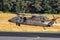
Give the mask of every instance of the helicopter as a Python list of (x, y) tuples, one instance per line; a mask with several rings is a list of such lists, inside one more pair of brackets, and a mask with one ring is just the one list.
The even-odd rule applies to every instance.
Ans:
[(60, 17), (59, 17), (55, 18), (53, 14), (53, 18), (50, 20), (48, 20), (50, 19), (45, 16), (33, 16), (29, 18), (25, 17), (23, 16), (25, 15), (20, 16), (20, 14), (17, 14), (17, 16), (12, 18), (8, 20), (8, 22), (15, 23), (16, 23), (17, 26), (20, 26), (20, 24), (30, 25), (35, 26), (40, 26), (47, 27), (51, 27), (55, 22), (56, 24), (56, 20), (59, 18), (60, 18)]

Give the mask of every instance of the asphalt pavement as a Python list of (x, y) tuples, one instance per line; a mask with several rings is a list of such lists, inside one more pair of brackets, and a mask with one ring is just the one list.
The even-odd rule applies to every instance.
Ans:
[(60, 33), (37, 33), (29, 32), (31, 33), (27, 32), (0, 32), (0, 40), (60, 40)]
[(51, 37), (56, 38), (60, 38), (60, 33), (51, 33), (47, 32), (49, 33), (45, 32), (40, 33), (28, 32), (0, 32), (0, 36), (8, 36), (19, 37)]

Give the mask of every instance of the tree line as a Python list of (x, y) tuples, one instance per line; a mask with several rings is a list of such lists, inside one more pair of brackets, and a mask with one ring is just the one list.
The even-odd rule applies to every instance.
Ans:
[[(59, 14), (60, 12), (60, 0), (18, 0), (10, 1), (12, 0), (7, 0), (3, 2), (3, 4), (2, 11), (5, 12), (13, 12), (17, 13), (15, 12), (26, 13), (39, 13), (43, 14), (46, 13), (51, 14), (49, 13), (55, 14)], [(0, 6), (0, 8), (1, 8), (1, 7)]]

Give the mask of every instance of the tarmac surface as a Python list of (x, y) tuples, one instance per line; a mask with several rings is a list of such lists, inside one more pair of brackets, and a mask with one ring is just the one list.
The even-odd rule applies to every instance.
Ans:
[(27, 32), (29, 33), (21, 32), (0, 32), (0, 40), (60, 40), (60, 33), (35, 33), (29, 32), (31, 33)]
[(36, 33), (32, 32), (0, 32), (0, 36), (7, 36), (20, 37), (51, 37), (56, 38), (60, 38), (60, 33), (53, 33), (49, 32), (51, 33), (47, 32), (41, 32), (43, 33), (39, 32), (41, 33), (35, 32)]

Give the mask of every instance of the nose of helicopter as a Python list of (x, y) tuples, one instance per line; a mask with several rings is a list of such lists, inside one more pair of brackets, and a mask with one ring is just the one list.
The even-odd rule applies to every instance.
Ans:
[(8, 20), (8, 22), (13, 22), (10, 20)]

